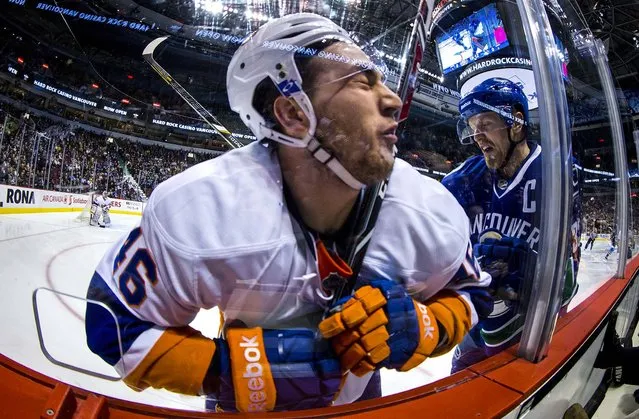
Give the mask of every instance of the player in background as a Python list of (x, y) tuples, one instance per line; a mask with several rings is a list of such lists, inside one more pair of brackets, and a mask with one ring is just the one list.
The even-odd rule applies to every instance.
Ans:
[(93, 200), (91, 208), (91, 214), (90, 225), (95, 226), (95, 225), (99, 226), (103, 228), (110, 227), (111, 223), (109, 212), (111, 207), (112, 201), (108, 196), (107, 191), (104, 191), (100, 194), (96, 194), (93, 196)]
[(90, 216), (89, 225), (91, 226), (95, 226), (99, 225), (100, 210), (100, 206), (98, 200), (100, 196), (99, 194), (94, 194), (92, 197), (92, 201), (90, 211)]
[(101, 197), (100, 203), (102, 212), (102, 222), (101, 227), (111, 227), (110, 212), (109, 214), (112, 203), (112, 200), (108, 196), (107, 190), (102, 192)]
[[(97, 267), (86, 297), (105, 303), (116, 313), (122, 336), (122, 354), (119, 349), (115, 325), (109, 314), (95, 304), (87, 304), (86, 325), (88, 347), (113, 366), (131, 388), (157, 387), (181, 393), (206, 395), (216, 402), (216, 409), (244, 411), (290, 410), (341, 404), (380, 395), (379, 369), (409, 370), (427, 358), (451, 350), (493, 305), (486, 288), (490, 279), (480, 271), (469, 244), (469, 224), (462, 208), (442, 185), (420, 174), (393, 154), (401, 99), (385, 86), (383, 75), (344, 30), (326, 18), (303, 12), (268, 21), (236, 50), (228, 69), (227, 88), (230, 105), (260, 141), (197, 165), (159, 185), (151, 196), (139, 225), (112, 247)], [(352, 269), (344, 261), (345, 244), (351, 232), (363, 191), (389, 177), (389, 183), (356, 285), (356, 293), (332, 304), (332, 292), (325, 278), (349, 277)], [(224, 317), (223, 334), (211, 340), (188, 326), (201, 308), (219, 307)]]
[[(442, 182), (456, 197), (470, 218), (471, 241), (482, 269), (492, 275), (491, 289), (494, 297), (494, 309), (490, 316), (479, 323), (456, 349), (453, 361), (453, 372), (460, 370), (506, 348), (519, 340), (525, 319), (526, 305), (533, 277), (540, 236), (541, 148), (539, 144), (528, 140), (528, 101), (520, 86), (504, 78), (491, 78), (482, 82), (462, 97), (459, 103), (461, 118), (457, 131), (462, 144), (477, 144), (482, 154), (470, 158), (444, 178)], [(565, 306), (576, 292), (575, 267), (572, 261), (568, 264), (564, 301)], [(574, 234), (578, 233), (580, 205), (576, 201), (573, 211), (578, 221), (571, 226)]]
[(584, 248), (585, 250), (589, 250), (588, 249), (589, 244), (590, 246), (591, 251), (592, 249), (597, 236), (597, 234), (595, 230), (593, 230), (588, 234), (588, 238)]
[(489, 42), (489, 36), (486, 32), (484, 23), (479, 19), (475, 16), (471, 16), (468, 28), (470, 35), (473, 54), (473, 57), (478, 57), (481, 52), (488, 46)]
[(583, 220), (582, 197), (583, 172), (580, 168), (581, 166), (575, 154), (573, 152), (572, 163), (572, 183), (573, 189), (571, 235), (572, 248), (571, 249), (571, 259), (567, 262), (565, 284), (563, 292), (562, 307), (560, 311), (560, 315), (566, 314), (569, 303), (577, 292), (578, 288), (577, 278), (581, 259), (581, 238), (584, 224)]
[[(617, 236), (616, 227), (614, 227), (612, 232), (610, 236), (610, 246), (604, 258), (607, 261), (609, 257), (617, 248), (616, 243), (617, 245)], [(634, 250), (635, 244), (634, 234), (631, 228), (628, 231), (628, 241), (626, 251), (626, 258), (629, 259), (632, 257), (632, 251)], [(619, 249), (619, 255), (623, 254), (622, 249)]]
[(617, 230), (616, 226), (614, 227), (613, 227), (611, 232), (610, 235), (610, 245), (606, 254), (603, 259), (607, 261), (609, 256), (614, 252), (616, 248), (617, 234)]

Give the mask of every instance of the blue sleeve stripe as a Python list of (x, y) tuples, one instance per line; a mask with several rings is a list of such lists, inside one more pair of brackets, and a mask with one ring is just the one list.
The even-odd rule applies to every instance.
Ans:
[[(85, 326), (88, 347), (106, 362), (113, 366), (120, 360), (121, 355), (118, 343), (118, 332), (112, 315), (99, 304), (87, 303)], [(154, 326), (151, 322), (142, 321), (132, 314), (110, 289), (104, 280), (96, 271), (91, 280), (87, 294), (87, 299), (100, 301), (108, 306), (116, 316), (122, 341), (123, 354), (127, 352), (133, 343), (140, 335)]]

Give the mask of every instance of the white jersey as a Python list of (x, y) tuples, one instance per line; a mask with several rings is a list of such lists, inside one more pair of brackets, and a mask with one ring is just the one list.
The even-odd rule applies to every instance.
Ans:
[(102, 209), (108, 211), (110, 208), (112, 204), (112, 200), (108, 197), (104, 198), (103, 195), (97, 195), (94, 199), (94, 204), (98, 206)]
[[(249, 327), (259, 326), (265, 328), (316, 327), (327, 304), (320, 283), (319, 269), (315, 256), (316, 249), (308, 243), (306, 230), (294, 220), (285, 202), (281, 172), (276, 153), (257, 142), (195, 166), (159, 185), (151, 195), (141, 221), (141, 233), (122, 238), (105, 256), (96, 271), (123, 305), (138, 318), (156, 324), (137, 337), (115, 366), (124, 377), (140, 363), (166, 328), (190, 324), (201, 308), (219, 307), (226, 321), (239, 320)], [(459, 289), (464, 285), (449, 283), (468, 255), (469, 223), (464, 211), (451, 194), (440, 183), (421, 175), (402, 160), (397, 158), (361, 272), (366, 277), (387, 278), (403, 284), (415, 298), (423, 301), (444, 288)], [(350, 376), (338, 402), (349, 402), (360, 396), (367, 381)], [(133, 260), (138, 273), (145, 274), (145, 288), (141, 291), (130, 281), (122, 281)], [(152, 261), (140, 268), (139, 250), (150, 253)], [(482, 285), (486, 285), (489, 278), (482, 276)], [(473, 313), (473, 325), (478, 317)]]

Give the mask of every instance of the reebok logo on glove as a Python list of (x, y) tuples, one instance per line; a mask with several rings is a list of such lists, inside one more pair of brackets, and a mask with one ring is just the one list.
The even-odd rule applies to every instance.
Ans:
[(242, 341), (238, 346), (245, 348), (244, 353), (244, 358), (247, 362), (243, 376), (249, 379), (247, 385), (249, 391), (248, 396), (249, 401), (248, 408), (248, 412), (262, 411), (266, 411), (266, 394), (263, 390), (265, 385), (263, 378), (263, 368), (259, 361), (261, 357), (261, 353), (258, 347), (257, 336), (250, 338), (242, 335)]
[(266, 356), (264, 341), (261, 328), (232, 328), (227, 331), (227, 340), (232, 360), (231, 372), (237, 410), (241, 412), (256, 412), (273, 410), (276, 399), (276, 391), (269, 362)]
[(420, 303), (416, 302), (415, 306), (416, 305), (421, 313), (421, 319), (423, 324), (424, 330), (424, 338), (434, 339), (433, 332), (436, 330), (432, 326), (430, 317), (427, 310), (426, 306)]

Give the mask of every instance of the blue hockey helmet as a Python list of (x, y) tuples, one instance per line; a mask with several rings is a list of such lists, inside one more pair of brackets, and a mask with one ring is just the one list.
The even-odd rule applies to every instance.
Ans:
[[(460, 120), (458, 121), (457, 130), (460, 142), (465, 145), (473, 144), (474, 137), (477, 133), (468, 123), (469, 118), (480, 113), (491, 112), (497, 113), (504, 121), (509, 129), (515, 123), (523, 125), (528, 125), (528, 100), (521, 86), (507, 79), (506, 78), (496, 78), (490, 78), (482, 82), (473, 88), (460, 99), (459, 104)], [(523, 120), (517, 117), (513, 114), (515, 110), (523, 113)]]

